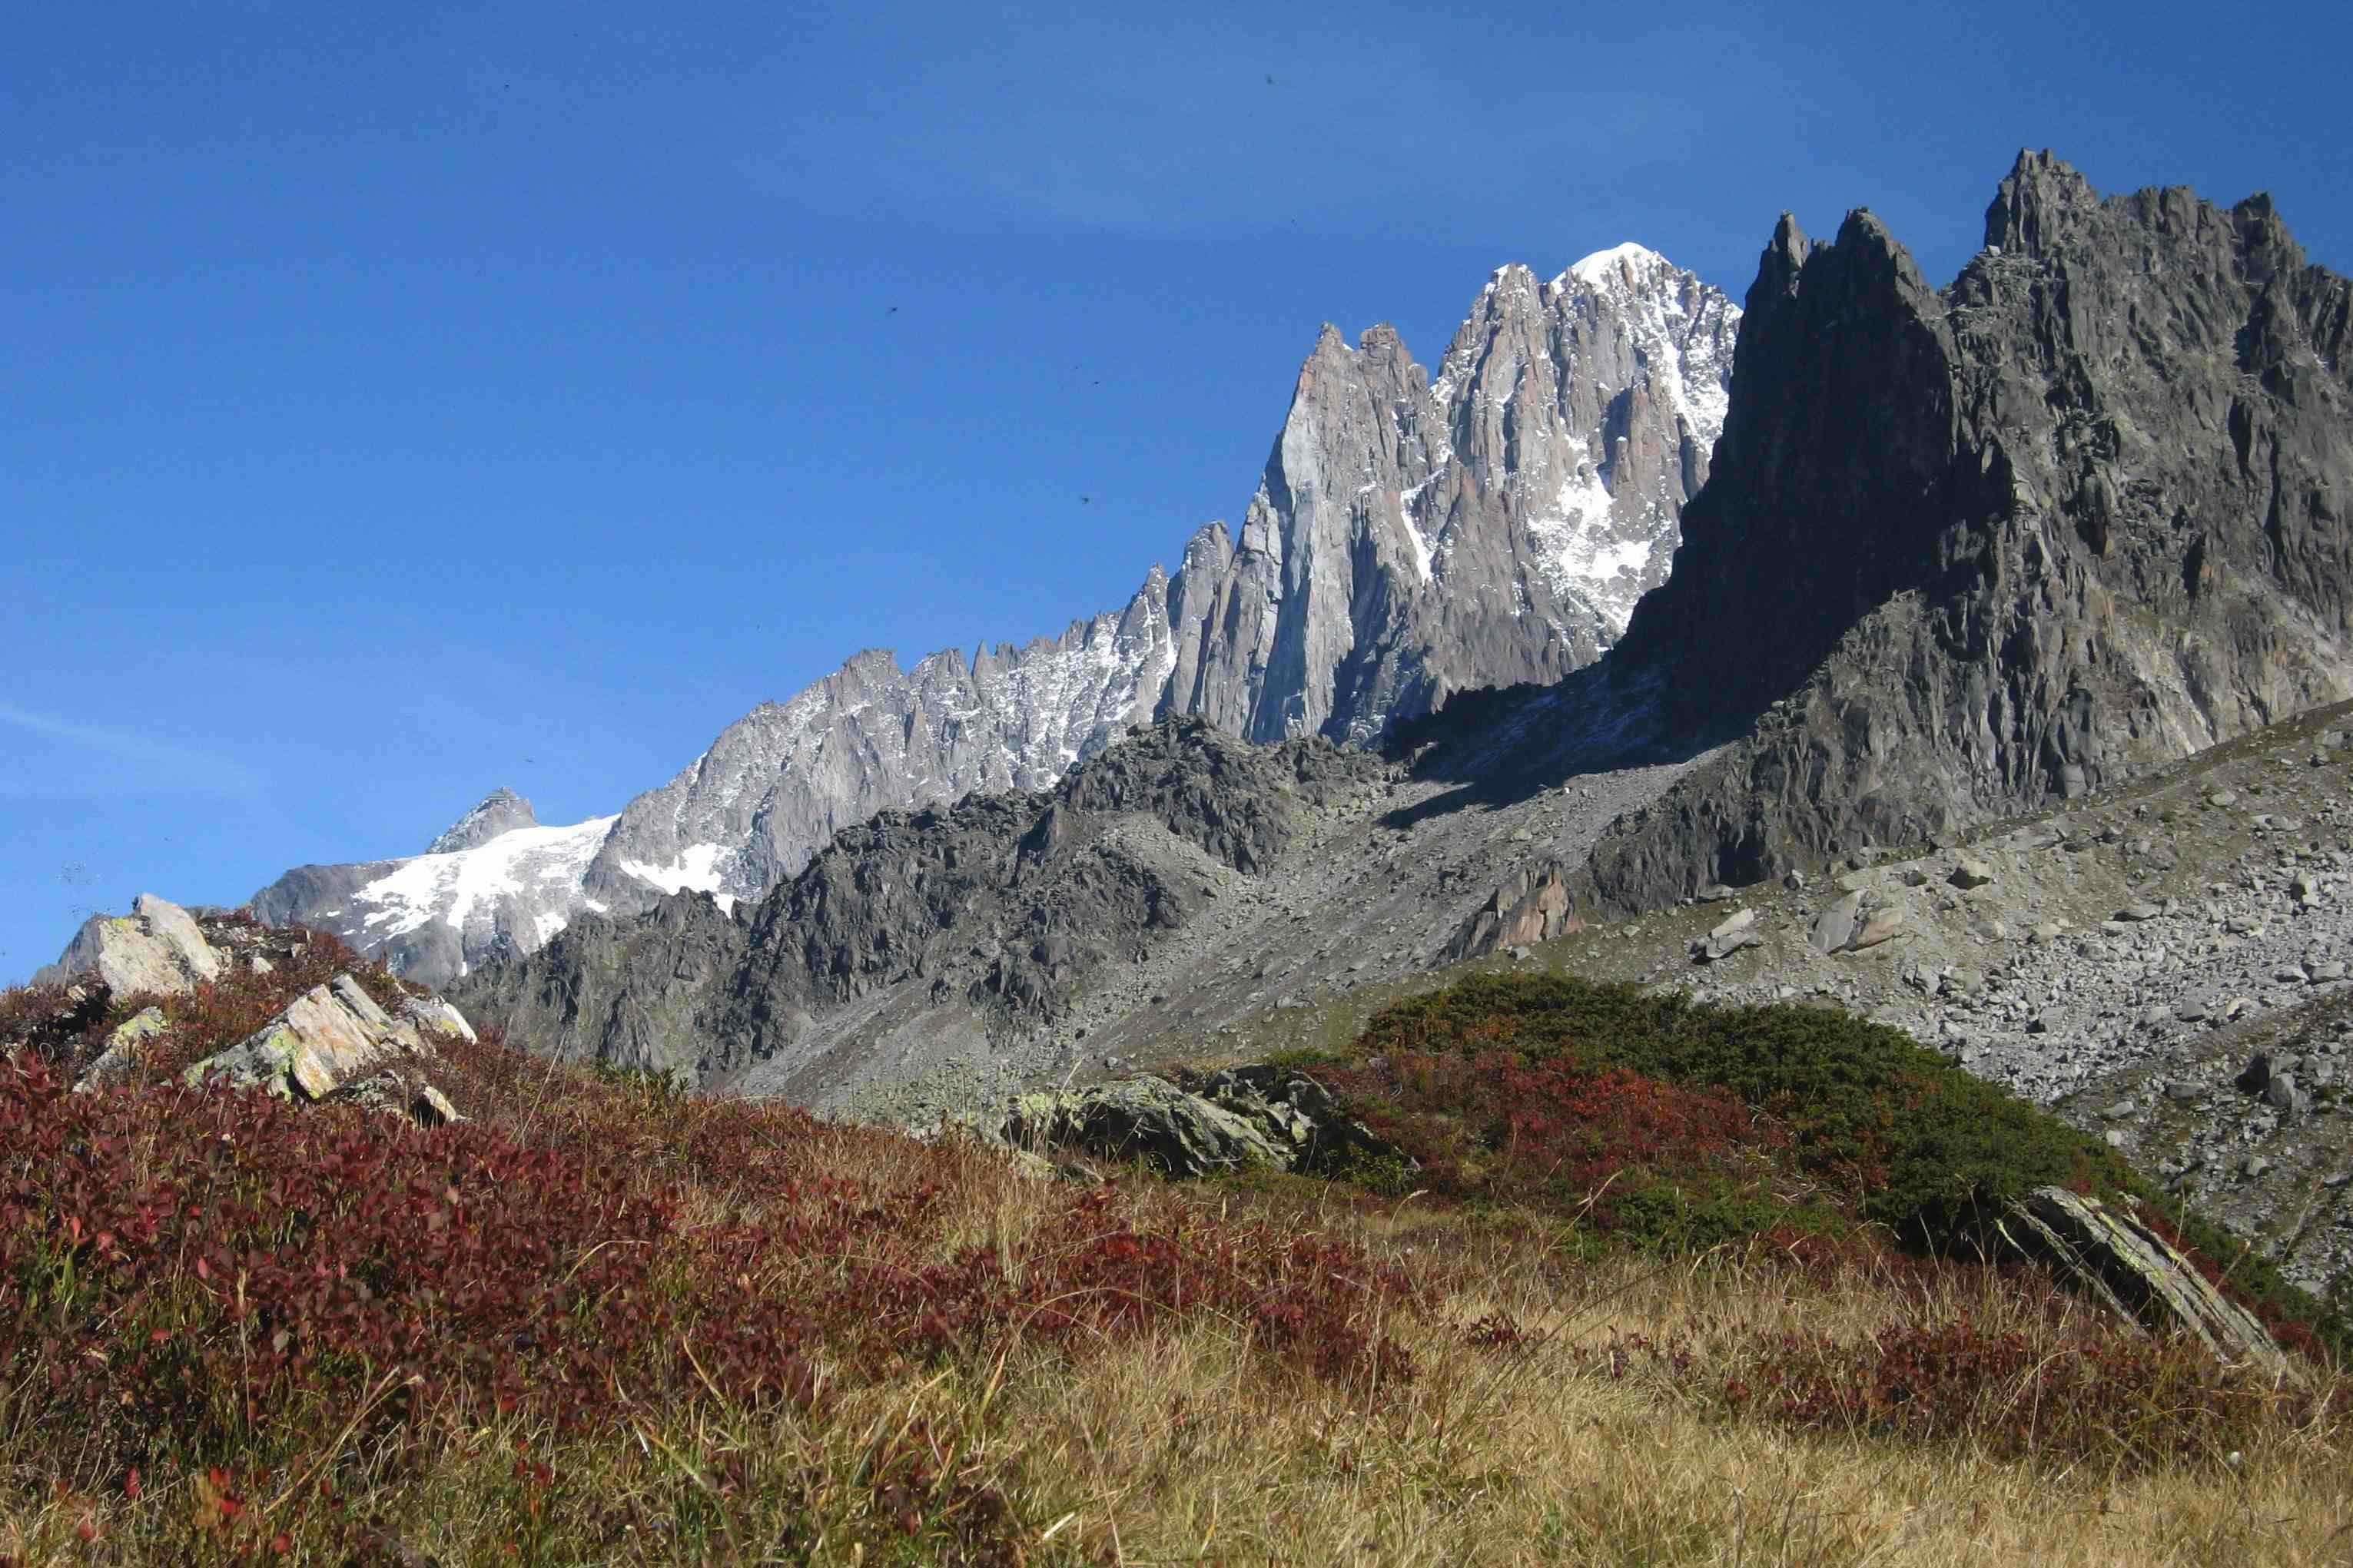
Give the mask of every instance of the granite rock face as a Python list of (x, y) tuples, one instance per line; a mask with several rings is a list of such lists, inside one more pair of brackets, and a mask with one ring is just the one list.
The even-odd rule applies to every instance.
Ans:
[(1041, 789), (1154, 717), (1199, 715), (1228, 732), (1267, 742), (1312, 733), (1364, 744), (1455, 689), (1556, 677), (1591, 660), (1620, 633), (1636, 597), (1664, 578), (1682, 507), (1704, 480), (1726, 399), (1739, 312), (1726, 298), (1654, 254), (1630, 245), (1588, 258), (1546, 283), (1520, 266), (1497, 271), (1448, 350), (1434, 384), (1389, 327), (1372, 328), (1354, 348), (1328, 326), (1313, 349), (1238, 537), (1212, 522), (1189, 540), (1174, 578), (1155, 567), (1122, 613), (1075, 623), (1058, 639), (932, 656), (904, 672), (891, 654), (870, 650), (787, 702), (755, 709), (670, 784), (629, 804), (588, 873), (588, 896), (617, 909), (645, 908), (652, 892), (708, 891), (724, 900), (755, 900), (800, 868), (832, 835), (875, 814), (987, 791)]
[(1308, 732), (1364, 744), (1458, 689), (1552, 679), (1591, 661), (1618, 637), (1637, 598), (1665, 577), (1682, 507), (1704, 481), (1725, 410), (1739, 311), (1721, 294), (1640, 246), (1591, 256), (1546, 282), (1517, 265), (1495, 272), (1430, 380), (1391, 328), (1372, 328), (1354, 348), (1327, 326), (1300, 375), (1287, 419), (1235, 542), (1215, 524), (1191, 542), (1169, 596), (1178, 653), (1161, 710), (1199, 713), (1228, 731), (1264, 742)]
[(885, 813), (846, 831), (755, 908), (727, 914), (710, 898), (672, 898), (638, 915), (583, 918), (535, 954), (469, 977), (453, 994), (473, 1015), (501, 1019), (511, 1040), (539, 1052), (597, 1059), (826, 1106), (863, 1083), (915, 1079), (935, 1065), (1002, 1057), (1062, 1015), (1082, 990), (1160, 943), (1210, 900), (1282, 858), (1303, 812), (1378, 774), (1377, 760), (1315, 738), (1269, 749), (1240, 743), (1197, 720), (1167, 721), (1077, 767), (1050, 792), (972, 796), (954, 806)]
[(2106, 785), (2353, 689), (2348, 615), (2353, 561), (2345, 518), (2353, 493), (2353, 297), (2346, 279), (2306, 263), (2266, 197), (2222, 210), (2178, 187), (2105, 198), (2050, 154), (2024, 153), (1988, 209), (1984, 249), (1940, 292), (1871, 213), (1851, 213), (1831, 244), (1811, 242), (1785, 216), (1764, 253), (1741, 329), (1731, 403), (1708, 485), (1686, 510), (1672, 577), (1641, 603), (1610, 659), (1545, 700), (1553, 710), (1644, 677), (1662, 698), (1644, 720), (1651, 742), (1693, 751), (1726, 741), (1656, 804), (1615, 826), (1577, 871), (1579, 906), (1651, 909), (1716, 883), (1750, 885), (1872, 847), (1914, 845)]
[(1166, 578), (1156, 568), (1123, 612), (1073, 623), (1060, 637), (977, 649), (968, 662), (958, 650), (940, 651), (902, 671), (891, 653), (870, 649), (783, 704), (765, 704), (726, 729), (705, 753), (667, 784), (629, 803), (586, 872), (588, 897), (618, 909), (644, 908), (661, 893), (705, 890), (727, 901), (757, 899), (798, 869), (836, 833), (886, 809), (904, 809), (975, 794), (1045, 788), (1147, 719), (1172, 662)]

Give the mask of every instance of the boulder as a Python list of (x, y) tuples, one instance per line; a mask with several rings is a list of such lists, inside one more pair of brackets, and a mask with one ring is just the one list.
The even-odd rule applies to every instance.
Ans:
[(1072, 1090), (1040, 1091), (1017, 1097), (997, 1126), (981, 1128), (983, 1136), (1020, 1150), (1076, 1149), (1107, 1159), (1144, 1158), (1171, 1178), (1189, 1178), (1221, 1170), (1326, 1171), (1343, 1167), (1354, 1158), (1395, 1155), (1398, 1151), (1342, 1113), (1324, 1088), (1304, 1075), (1267, 1066), (1226, 1069), (1210, 1076), (1197, 1093), (1151, 1075)]
[(117, 996), (139, 993), (182, 994), (221, 974), (224, 962), (185, 910), (151, 894), (141, 893), (128, 916), (93, 916), (77, 933), (56, 963), (35, 974), (34, 983), (62, 983), (91, 972)]
[(1862, 893), (1858, 890), (1849, 892), (1825, 908), (1813, 921), (1809, 936), (1810, 942), (1818, 952), (1827, 954), (1843, 951), (1852, 941), (1862, 918)]
[(1992, 867), (1982, 860), (1966, 858), (1957, 861), (1947, 878), (1954, 886), (1965, 889), (1978, 889), (1990, 884), (1996, 879)]
[(416, 1022), (388, 1016), (347, 973), (299, 996), (276, 1017), (241, 1043), (189, 1068), (186, 1078), (193, 1085), (218, 1079), (238, 1088), (262, 1088), (280, 1097), (321, 1100), (402, 1058), (430, 1055)]
[(2129, 1320), (2155, 1331), (2187, 1330), (2223, 1362), (2251, 1362), (2268, 1373), (2284, 1372), (2287, 1362), (2280, 1347), (2253, 1312), (2224, 1296), (2176, 1248), (2122, 1210), (2060, 1187), (2044, 1185), (2012, 1204), (2000, 1226), (2002, 1235), (2019, 1250), (2045, 1263)]
[(453, 1005), (438, 995), (406, 997), (400, 1005), (401, 1017), (414, 1025), (423, 1036), (475, 1042), (476, 1033), (462, 1013)]
[(1849, 951), (1861, 952), (1882, 944), (1893, 939), (1902, 931), (1905, 920), (1904, 910), (1900, 907), (1889, 906), (1873, 911), (1853, 934), (1848, 945)]
[(2268, 1105), (2284, 1118), (2293, 1119), (2301, 1115), (2310, 1107), (2309, 1096), (2298, 1084), (2294, 1075), (2284, 1072), (2273, 1074), (2263, 1090), (2263, 1099)]
[(1703, 962), (1716, 962), (1742, 950), (1762, 944), (1763, 935), (1756, 927), (1756, 912), (1753, 908), (1743, 908), (1713, 929), (1706, 937), (1694, 945), (1694, 956)]

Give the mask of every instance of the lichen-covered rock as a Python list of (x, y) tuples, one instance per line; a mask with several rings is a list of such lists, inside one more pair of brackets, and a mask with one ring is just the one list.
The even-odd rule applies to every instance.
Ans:
[(163, 1008), (151, 1005), (111, 1031), (104, 1047), (82, 1072), (75, 1084), (77, 1090), (93, 1090), (127, 1076), (138, 1063), (144, 1044), (164, 1033), (168, 1025)]
[(1187, 1092), (1166, 1079), (1148, 1076), (1077, 1090), (1048, 1090), (1019, 1096), (997, 1132), (1018, 1149), (1075, 1147), (1111, 1160), (1145, 1159), (1167, 1176), (1185, 1179), (1235, 1169), (1291, 1170), (1295, 1144), (1275, 1118), (1256, 1119)]
[(470, 1024), (456, 1006), (439, 995), (408, 996), (400, 1004), (401, 1017), (412, 1024), (425, 1036), (474, 1042), (478, 1037)]
[(397, 1058), (427, 1055), (428, 1048), (415, 1023), (388, 1016), (351, 975), (343, 974), (295, 998), (278, 1016), (238, 1045), (190, 1067), (185, 1077), (191, 1084), (221, 1080), (240, 1088), (261, 1088), (282, 1097), (321, 1100)]
[(1039, 1091), (1015, 1099), (1000, 1123), (981, 1129), (984, 1136), (1025, 1151), (1078, 1148), (1109, 1160), (1144, 1159), (1172, 1178), (1190, 1178), (1227, 1169), (1330, 1172), (1360, 1159), (1397, 1156), (1398, 1151), (1343, 1114), (1328, 1091), (1306, 1075), (1271, 1067), (1252, 1066), (1219, 1070), (1201, 1081), (1197, 1092), (1149, 1075), (1075, 1090)]
[(2284, 1352), (2253, 1312), (2224, 1297), (2178, 1249), (2120, 1209), (2057, 1186), (2043, 1186), (2013, 1204), (2001, 1228), (2022, 1252), (2045, 1261), (2129, 1320), (2154, 1330), (2187, 1330), (2223, 1361), (2252, 1363), (2269, 1373), (2284, 1368)]
[(142, 993), (180, 994), (220, 975), (224, 963), (186, 910), (152, 894), (141, 893), (128, 916), (95, 915), (81, 927), (56, 963), (33, 975), (34, 984), (60, 984), (91, 973), (117, 996)]

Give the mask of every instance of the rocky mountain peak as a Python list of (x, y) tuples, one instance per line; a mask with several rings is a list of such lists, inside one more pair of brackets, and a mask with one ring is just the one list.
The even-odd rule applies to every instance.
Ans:
[(2083, 216), (2099, 209), (2100, 197), (2081, 174), (2047, 150), (2038, 153), (2022, 149), (1987, 211), (1984, 244), (2005, 251), (2037, 255), (2065, 235)]
[(426, 854), (444, 854), (474, 848), (511, 830), (537, 826), (532, 804), (503, 785), (493, 790), (427, 846)]
[(1833, 244), (1811, 247), (1786, 218), (1759, 262), (1713, 481), (1688, 510), (1672, 577), (1639, 609), (1619, 651), (1675, 697), (1660, 714), (1662, 732), (1736, 740), (1596, 848), (1591, 873), (1604, 901), (1647, 907), (1718, 881), (1736, 885), (2083, 795), (2353, 689), (2353, 545), (2341, 497), (2353, 492), (2352, 284), (2306, 264), (2267, 200), (2221, 210), (2179, 186), (2105, 198), (2057, 158), (2028, 153), (2003, 181), (1988, 215), (1989, 247), (1937, 291), (1875, 216), (1850, 213)]

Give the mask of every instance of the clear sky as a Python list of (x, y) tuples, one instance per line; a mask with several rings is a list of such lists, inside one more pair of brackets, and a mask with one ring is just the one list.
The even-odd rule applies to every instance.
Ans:
[(1983, 207), (2019, 146), (2052, 146), (2105, 190), (2184, 182), (2223, 202), (2268, 188), (2316, 260), (2353, 268), (2353, 178), (2342, 77), (2353, 33), (2339, 7), (2045, 4), (1451, 7), (858, 5), (136, 0), (24, 10), (0, 55), (0, 981), (54, 958), (80, 915), (150, 889), (181, 901), (238, 902), (289, 865), (411, 853), (494, 784), (520, 789), (550, 823), (609, 813), (688, 763), (725, 723), (873, 645), (902, 654), (1037, 635), (1124, 598), (1200, 522), (1243, 508), (1317, 326), (1392, 321), (1429, 363), (1494, 265), (1522, 259), (1546, 275), (1588, 251), (1636, 238), (1740, 295), (1781, 209), (1820, 234), (1857, 204), (1876, 208), (1940, 282), (1977, 247)]

